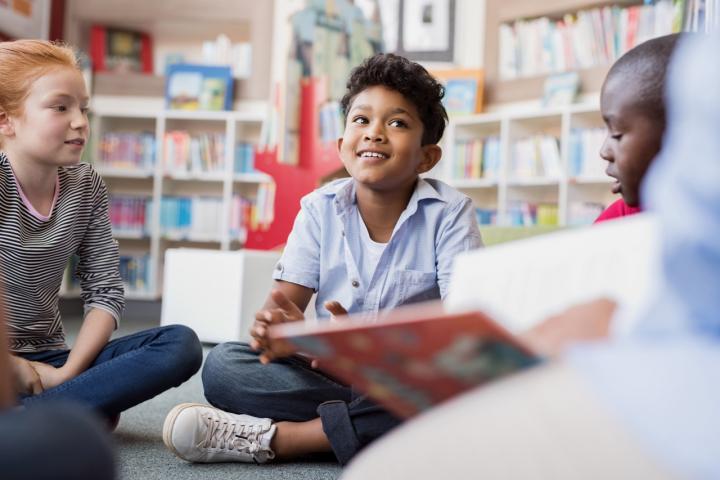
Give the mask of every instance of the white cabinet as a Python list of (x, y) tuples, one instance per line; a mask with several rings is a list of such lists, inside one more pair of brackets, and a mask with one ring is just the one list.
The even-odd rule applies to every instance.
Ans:
[(182, 324), (194, 329), (201, 341), (216, 343), (227, 341), (249, 340), (249, 330), (254, 320), (254, 314), (261, 308), (271, 289), (273, 269), (282, 252), (249, 250), (231, 251), (181, 248), (166, 250), (161, 325)]

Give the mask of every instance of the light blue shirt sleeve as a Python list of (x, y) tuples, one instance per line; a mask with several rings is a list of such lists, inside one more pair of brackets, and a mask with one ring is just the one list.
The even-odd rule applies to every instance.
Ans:
[(447, 295), (454, 258), (460, 253), (476, 249), (483, 246), (472, 201), (467, 197), (450, 208), (445, 217), (437, 242), (436, 264), (437, 280), (441, 296), (444, 300)]
[(321, 228), (319, 214), (316, 210), (313, 203), (313, 197), (317, 193), (312, 193), (301, 200), (301, 208), (296, 218), (281, 258), (276, 265), (272, 279), (290, 282), (310, 288), (317, 291), (319, 283), (320, 267), (320, 236)]

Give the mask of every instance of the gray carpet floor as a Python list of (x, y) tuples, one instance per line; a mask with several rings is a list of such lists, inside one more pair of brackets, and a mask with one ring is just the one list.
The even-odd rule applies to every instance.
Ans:
[[(190, 464), (177, 458), (165, 448), (162, 439), (162, 425), (167, 412), (176, 404), (184, 402), (197, 402), (206, 403), (202, 393), (199, 373), (179, 387), (172, 389), (123, 413), (119, 425), (113, 434), (120, 480), (144, 480), (167, 479), (178, 480), (225, 479), (232, 478), (255, 480), (289, 478), (301, 480), (327, 480), (339, 478), (342, 469), (334, 462), (306, 461), (260, 465), (248, 464)], [(158, 325), (159, 313), (150, 309), (130, 305), (120, 328), (113, 336), (120, 336)], [(80, 325), (80, 311), (73, 305), (63, 307), (64, 324), (71, 343)], [(204, 350), (206, 354), (210, 346), (206, 345)]]

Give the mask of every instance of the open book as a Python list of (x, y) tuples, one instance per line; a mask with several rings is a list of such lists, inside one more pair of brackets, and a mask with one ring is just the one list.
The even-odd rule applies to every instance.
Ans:
[(603, 297), (615, 300), (627, 319), (615, 330), (627, 330), (649, 296), (657, 279), (658, 227), (654, 217), (644, 214), (595, 226), (531, 238), (463, 254), (456, 259), (448, 298), (444, 306), (438, 302), (402, 307), (375, 315), (361, 314), (342, 317), (334, 322), (284, 324), (273, 327), (270, 334), (275, 338), (290, 343), (302, 352), (317, 358), (322, 370), (364, 392), (396, 414), (407, 417), (480, 384), (531, 365), (539, 358), (514, 335), (571, 306)]
[(390, 411), (402, 417), (410, 417), (442, 401), (483, 383), (534, 364), (538, 360), (528, 347), (482, 313), (478, 311), (447, 313), (440, 302), (429, 302), (398, 308), (375, 315), (361, 314), (348, 316), (310, 328), (301, 323), (290, 323), (274, 326), (270, 333), (274, 340), (288, 342), (301, 352), (317, 359), (321, 370), (367, 394)]

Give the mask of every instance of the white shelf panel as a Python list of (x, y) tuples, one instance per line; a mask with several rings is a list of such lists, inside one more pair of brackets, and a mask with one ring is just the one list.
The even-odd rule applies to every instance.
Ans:
[(189, 172), (167, 172), (162, 175), (166, 178), (178, 181), (193, 181), (216, 182), (223, 182), (225, 179), (225, 173), (221, 172), (199, 172), (195, 173)]
[(498, 180), (496, 179), (478, 178), (480, 179), (455, 179), (448, 181), (448, 184), (455, 188), (462, 188), (466, 189), (475, 188), (479, 189), (488, 188), (498, 188)]
[(189, 233), (185, 234), (175, 233), (163, 233), (162, 237), (164, 240), (180, 242), (209, 243), (221, 243), (222, 241), (217, 234), (211, 234)]
[(257, 172), (255, 173), (235, 173), (233, 176), (233, 182), (240, 183), (264, 183), (272, 181), (272, 177), (263, 173)]
[(154, 174), (153, 169), (132, 169), (105, 167), (98, 165), (93, 167), (100, 176), (110, 178), (152, 178)]
[(555, 186), (559, 186), (560, 181), (559, 179), (537, 178), (513, 178), (508, 180), (507, 185), (510, 187), (538, 187)]
[(150, 238), (148, 233), (139, 232), (121, 231), (113, 231), (113, 236), (115, 239), (138, 240), (149, 240)]

